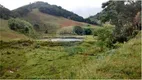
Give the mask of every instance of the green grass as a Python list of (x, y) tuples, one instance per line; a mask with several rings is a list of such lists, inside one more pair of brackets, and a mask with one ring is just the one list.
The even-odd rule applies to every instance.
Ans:
[(87, 39), (83, 42), (76, 42), (72, 43), (68, 42), (56, 42), (24, 41), (15, 41), (5, 42), (1, 41), (0, 50), (0, 70), (1, 68), (0, 74), (0, 78), (18, 79), (19, 78), (42, 79), (46, 78), (47, 79), (112, 79), (140, 79), (141, 77), (141, 37), (140, 32), (135, 38), (122, 45), (118, 48), (116, 49), (102, 48), (96, 41), (92, 41), (93, 38), (91, 36), (87, 36), (88, 40)]
[(23, 34), (16, 32), (12, 30), (8, 27), (8, 21), (6, 20), (0, 19), (0, 40), (8, 41), (12, 40), (16, 40), (25, 39), (23, 40), (28, 39), (30, 39), (28, 37)]

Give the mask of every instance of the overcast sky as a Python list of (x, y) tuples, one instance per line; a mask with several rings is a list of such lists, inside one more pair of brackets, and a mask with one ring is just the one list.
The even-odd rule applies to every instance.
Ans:
[(42, 1), (50, 3), (48, 4), (53, 4), (63, 7), (63, 8), (73, 12), (85, 18), (90, 16), (93, 15), (94, 15), (102, 10), (101, 6), (103, 2), (109, 1), (107, 0), (0, 0), (0, 4), (11, 10), (15, 9), (22, 6), (30, 3), (31, 1), (31, 3), (37, 1)]

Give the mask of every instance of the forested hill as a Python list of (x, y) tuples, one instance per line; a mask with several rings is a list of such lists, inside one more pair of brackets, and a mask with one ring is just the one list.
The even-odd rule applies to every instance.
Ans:
[(26, 5), (12, 11), (17, 15), (15, 16), (20, 16), (18, 17), (23, 16), (28, 15), (26, 14), (30, 12), (34, 9), (39, 9), (40, 12), (52, 15), (66, 18), (77, 21), (81, 22), (85, 22), (86, 21), (82, 18), (84, 17), (79, 16), (76, 14), (72, 12), (66, 10), (59, 6), (53, 5), (51, 5), (45, 2), (38, 1), (38, 2), (31, 3), (27, 5)]
[(0, 18), (5, 19), (9, 19), (9, 18), (14, 16), (12, 12), (8, 9), (4, 7), (4, 6), (0, 4)]

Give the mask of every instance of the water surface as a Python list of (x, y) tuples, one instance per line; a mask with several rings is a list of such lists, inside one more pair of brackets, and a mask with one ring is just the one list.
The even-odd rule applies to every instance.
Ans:
[(83, 41), (83, 38), (51, 38), (49, 39), (40, 39), (40, 41), (46, 41), (59, 42), (72, 42), (79, 41)]

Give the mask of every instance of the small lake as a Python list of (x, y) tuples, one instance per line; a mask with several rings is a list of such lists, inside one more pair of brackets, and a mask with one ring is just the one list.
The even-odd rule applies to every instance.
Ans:
[(38, 41), (46, 41), (59, 42), (79, 42), (84, 40), (84, 38), (80, 38), (72, 37), (66, 37), (68, 38), (65, 37), (63, 38), (53, 38), (41, 39)]

